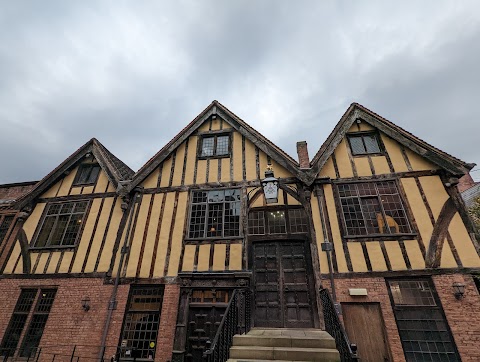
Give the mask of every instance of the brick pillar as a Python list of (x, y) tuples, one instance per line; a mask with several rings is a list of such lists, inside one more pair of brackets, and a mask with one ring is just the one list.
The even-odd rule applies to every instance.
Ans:
[(310, 162), (308, 153), (307, 142), (305, 141), (301, 141), (297, 142), (297, 151), (300, 167), (301, 168), (310, 168)]
[(163, 362), (170, 361), (172, 356), (175, 333), (180, 291), (180, 286), (176, 284), (166, 284), (165, 287), (158, 336), (157, 341), (155, 362)]

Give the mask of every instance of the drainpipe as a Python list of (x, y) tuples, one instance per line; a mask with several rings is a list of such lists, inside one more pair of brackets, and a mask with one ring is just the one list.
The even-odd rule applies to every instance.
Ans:
[(319, 210), (321, 222), (324, 241), (321, 245), (321, 249), (326, 252), (327, 256), (327, 260), (329, 272), (329, 276), (332, 293), (332, 297), (336, 308), (339, 309), (337, 305), (336, 292), (333, 273), (333, 269), (331, 253), (333, 249), (333, 244), (328, 240), (328, 236), (326, 228), (325, 212), (324, 207), (325, 207), (323, 190), (316, 185), (316, 194), (317, 198), (322, 198), (318, 200), (319, 202)]
[(133, 196), (133, 200), (130, 201), (130, 205), (124, 206), (122, 203), (122, 209), (126, 212), (130, 213), (129, 218), (127, 229), (123, 245), (121, 249), (121, 255), (116, 276), (112, 293), (108, 306), (107, 316), (102, 336), (100, 352), (98, 358), (100, 362), (104, 361), (103, 360), (106, 347), (106, 341), (111, 320), (113, 312), (116, 308), (117, 304), (117, 293), (120, 280), (121, 271), (125, 260), (125, 256), (128, 252), (128, 242), (135, 206), (139, 194), (136, 192)]

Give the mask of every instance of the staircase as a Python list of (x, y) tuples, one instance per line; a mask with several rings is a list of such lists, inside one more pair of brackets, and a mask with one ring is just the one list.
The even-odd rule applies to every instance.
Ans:
[(328, 362), (340, 362), (340, 355), (336, 348), (335, 341), (327, 332), (316, 329), (255, 329), (243, 335), (235, 335), (233, 338), (233, 344), (230, 350), (230, 359), (226, 362), (249, 362), (272, 361), (305, 361)]

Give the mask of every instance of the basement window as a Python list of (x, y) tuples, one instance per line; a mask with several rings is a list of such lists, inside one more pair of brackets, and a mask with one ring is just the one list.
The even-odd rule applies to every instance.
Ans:
[(354, 156), (360, 155), (377, 154), (381, 154), (382, 152), (380, 145), (378, 134), (374, 132), (367, 133), (358, 133), (346, 135), (350, 146), (351, 151)]

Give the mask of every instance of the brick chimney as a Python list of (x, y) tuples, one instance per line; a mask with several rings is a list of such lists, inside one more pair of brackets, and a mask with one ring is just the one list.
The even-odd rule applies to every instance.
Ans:
[(298, 142), (297, 143), (297, 151), (300, 168), (304, 169), (309, 168), (310, 168), (310, 162), (308, 153), (307, 142), (305, 141), (300, 141)]

